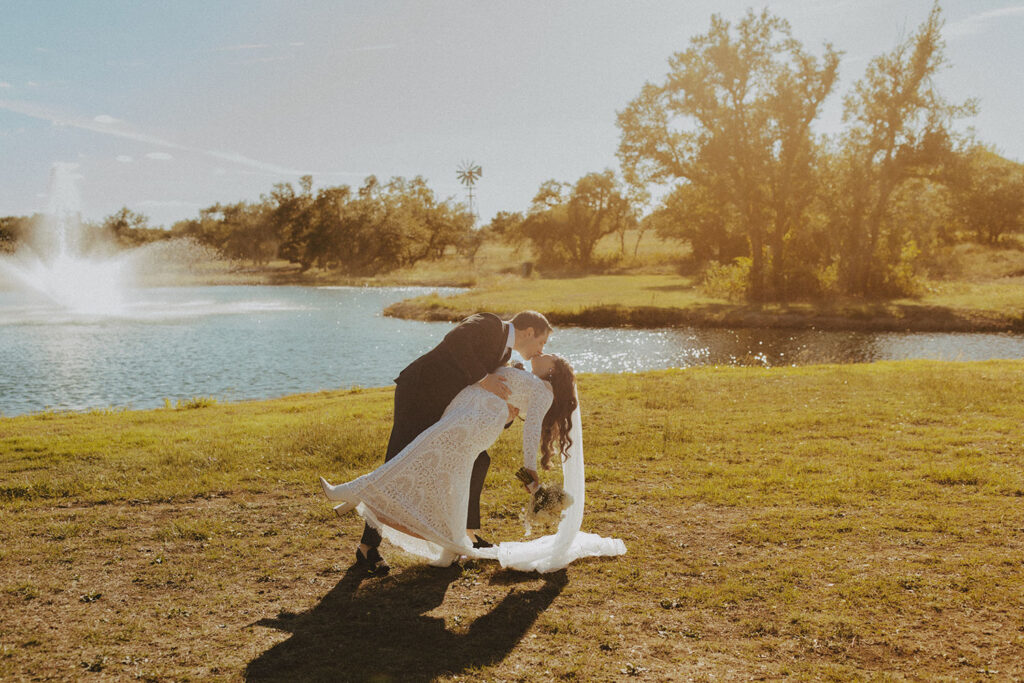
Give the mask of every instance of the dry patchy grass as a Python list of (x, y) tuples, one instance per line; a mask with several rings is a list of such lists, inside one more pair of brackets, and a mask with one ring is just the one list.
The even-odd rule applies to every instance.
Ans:
[[(1012, 680), (1024, 676), (1024, 521), (1020, 513), (1024, 492), (1024, 363), (1003, 361), (971, 364), (920, 362), (768, 369), (714, 368), (581, 378), (588, 466), (587, 530), (623, 538), (630, 552), (622, 558), (581, 561), (549, 577), (505, 571), (490, 563), (470, 563), (439, 571), (390, 550), (393, 575), (369, 580), (348, 569), (360, 525), (353, 515), (337, 521), (315, 487), (318, 472), (341, 479), (373, 467), (387, 437), (389, 390), (331, 393), (185, 410), (30, 416), (0, 421), (0, 678), (444, 680), (744, 680), (790, 676), (800, 679)], [(486, 531), (497, 540), (521, 537), (521, 491), (515, 484), (518, 426), (497, 444), (484, 501)]]

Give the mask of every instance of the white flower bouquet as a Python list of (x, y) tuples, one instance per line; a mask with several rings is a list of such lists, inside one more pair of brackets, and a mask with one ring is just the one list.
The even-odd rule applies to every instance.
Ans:
[[(525, 507), (522, 518), (524, 522), (526, 536), (531, 536), (534, 525), (544, 526), (557, 525), (560, 521), (563, 513), (572, 503), (572, 496), (558, 484), (541, 484), (533, 492)], [(524, 468), (517, 472), (518, 478), (528, 484), (533, 483), (533, 478)]]

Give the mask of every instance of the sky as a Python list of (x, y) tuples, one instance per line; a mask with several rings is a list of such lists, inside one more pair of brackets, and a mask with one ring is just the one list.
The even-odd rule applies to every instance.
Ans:
[[(863, 73), (870, 59), (895, 47), (926, 19), (933, 0), (775, 0), (760, 4), (722, 0), (402, 0), (176, 0), (172, 2), (132, 0), (0, 1), (0, 217), (46, 211), (50, 170), (56, 162), (76, 164), (83, 217), (97, 221), (125, 206), (148, 216), (151, 224), (167, 226), (217, 202), (257, 201), (276, 184), (312, 174), (315, 186), (360, 185), (365, 177), (423, 176), (440, 198), (466, 199), (455, 173), (464, 160), (481, 165), (476, 209), (484, 223), (499, 211), (525, 211), (541, 183), (548, 179), (572, 182), (590, 172), (618, 168), (616, 116), (648, 81), (662, 82), (672, 53), (686, 49), (691, 37), (707, 31), (712, 13), (738, 21), (750, 7), (767, 9), (791, 22), (795, 37), (817, 55), (827, 41), (843, 52), (839, 84), (817, 125), (821, 134), (840, 130), (842, 96)], [(979, 139), (1011, 159), (1024, 160), (1020, 113), (1024, 108), (1024, 0), (944, 0), (947, 69), (935, 79), (949, 101), (978, 98), (981, 113), (968, 121)]]

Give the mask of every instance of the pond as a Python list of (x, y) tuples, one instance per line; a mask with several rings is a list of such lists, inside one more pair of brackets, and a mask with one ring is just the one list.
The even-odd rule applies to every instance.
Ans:
[[(362, 386), (387, 386), (407, 363), (436, 344), (453, 325), (386, 318), (380, 313), (389, 303), (438, 290), (421, 288), (288, 287), (177, 287), (134, 290), (117, 316), (72, 314), (21, 291), (0, 291), (0, 346), (4, 357), (0, 372), (0, 415), (10, 416), (50, 409), (65, 410), (116, 407), (141, 409), (164, 406), (164, 402), (206, 396), (226, 401), (275, 397), (293, 393)], [(546, 349), (566, 356), (579, 372), (629, 372), (700, 365), (758, 365), (767, 366), (865, 362), (916, 358), (963, 360), (1024, 357), (1024, 336), (1003, 334), (897, 333), (701, 329), (691, 328), (650, 330), (559, 328)]]

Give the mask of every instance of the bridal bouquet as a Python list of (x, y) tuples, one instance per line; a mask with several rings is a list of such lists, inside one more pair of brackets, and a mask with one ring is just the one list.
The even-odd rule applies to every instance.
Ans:
[[(525, 508), (523, 516), (526, 536), (531, 536), (533, 525), (547, 526), (558, 523), (561, 519), (562, 514), (572, 503), (572, 496), (557, 484), (545, 485), (541, 484), (532, 494)], [(528, 484), (533, 482), (533, 478), (524, 468), (517, 472), (518, 478)]]

